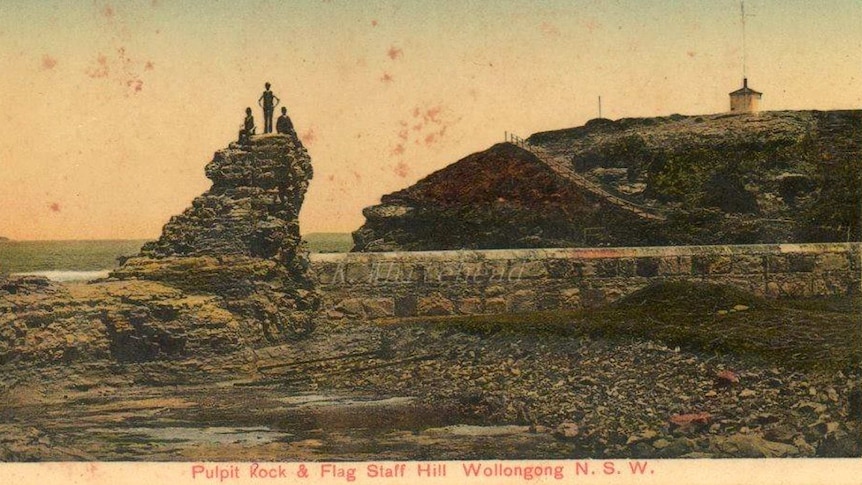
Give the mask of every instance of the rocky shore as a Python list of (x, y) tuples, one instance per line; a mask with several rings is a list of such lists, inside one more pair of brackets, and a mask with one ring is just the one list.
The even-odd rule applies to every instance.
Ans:
[(318, 297), (307, 274), (307, 255), (301, 243), (297, 218), (312, 172), (310, 158), (298, 138), (293, 135), (252, 136), (247, 144), (236, 144), (217, 152), (205, 169), (213, 188), (194, 200), (190, 208), (167, 223), (159, 240), (146, 244), (138, 255), (128, 259), (106, 279), (86, 284), (61, 285), (38, 277), (5, 277), (0, 284), (0, 363), (6, 371), (64, 366), (98, 366), (102, 376), (124, 372), (143, 373), (144, 379), (159, 383), (211, 381), (249, 370), (251, 349), (299, 337), (311, 332)]
[[(312, 171), (307, 152), (293, 135), (268, 135), (217, 152), (205, 171), (214, 185), (165, 226), (163, 234), (101, 281), (63, 284), (32, 276), (0, 277), (0, 460), (374, 460), (591, 458), (856, 457), (861, 455), (862, 376), (858, 294), (850, 290), (837, 301), (785, 301), (772, 303), (736, 289), (699, 282), (670, 281), (644, 288), (608, 305), (583, 310), (383, 319), (376, 321), (327, 320), (337, 309), (322, 309), (299, 235), (297, 217)], [(512, 155), (511, 171), (542, 168), (509, 147), (500, 148)]]
[(314, 376), (313, 382), (322, 388), (417, 396), (422, 402), (455, 406), (468, 422), (479, 424), (514, 424), (528, 427), (531, 432), (549, 434), (575, 448), (573, 457), (657, 457), (672, 458), (861, 456), (860, 429), (862, 374), (859, 369), (831, 373), (798, 371), (779, 365), (763, 366), (729, 355), (707, 355), (684, 351), (645, 339), (614, 341), (585, 338), (550, 338), (546, 336), (477, 335), (420, 325), (370, 331), (393, 346), (387, 350), (402, 359), (412, 356), (428, 356), (423, 360), (359, 373), (341, 373), (336, 365)]
[[(0, 299), (10, 312), (3, 312), (4, 376), (0, 390), (0, 457), (4, 460), (154, 459), (307, 460), (599, 458), (854, 457), (862, 456), (862, 369), (855, 349), (859, 335), (803, 332), (799, 345), (812, 355), (823, 355), (824, 366), (780, 358), (778, 353), (758, 357), (748, 352), (671, 345), (658, 326), (676, 317), (656, 315), (654, 335), (617, 333), (610, 321), (588, 325), (602, 314), (602, 308), (551, 325), (542, 314), (470, 317), (432, 317), (374, 323), (321, 321), (315, 331), (301, 339), (260, 346), (250, 344), (242, 320), (225, 308), (221, 296), (190, 294), (162, 283), (144, 280), (61, 285), (30, 277), (0, 283)], [(854, 321), (854, 304), (823, 308), (816, 311), (788, 309), (788, 324), (825, 329), (825, 320)], [(738, 316), (755, 311), (756, 299), (739, 304), (733, 297), (719, 306)], [(618, 318), (650, 318), (648, 313), (628, 312)], [(725, 319), (728, 334), (745, 331)], [(700, 307), (686, 297), (682, 310)], [(786, 338), (751, 333), (750, 339)], [(224, 434), (236, 437), (222, 444)]]

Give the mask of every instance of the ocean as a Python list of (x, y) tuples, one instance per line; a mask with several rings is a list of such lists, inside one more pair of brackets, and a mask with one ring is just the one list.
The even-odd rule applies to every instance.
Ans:
[[(118, 265), (118, 257), (135, 255), (147, 240), (95, 240), (91, 241), (0, 241), (0, 274), (23, 274), (44, 276), (52, 280), (62, 282), (91, 280), (106, 277), (110, 271)], [(349, 233), (312, 233), (303, 236), (312, 252), (348, 252), (352, 245), (352, 240)]]

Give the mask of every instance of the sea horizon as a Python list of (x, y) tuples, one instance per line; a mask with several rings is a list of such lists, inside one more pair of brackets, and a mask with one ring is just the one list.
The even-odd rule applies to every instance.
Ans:
[[(150, 239), (92, 239), (70, 240), (18, 240), (8, 239), (0, 240), (0, 275), (8, 274), (18, 276), (30, 275), (46, 277), (52, 281), (67, 282), (88, 281), (107, 277), (111, 270), (119, 266), (120, 259), (138, 254), (142, 245), (157, 238)], [(348, 252), (353, 244), (349, 233), (318, 233), (303, 234), (312, 253)]]

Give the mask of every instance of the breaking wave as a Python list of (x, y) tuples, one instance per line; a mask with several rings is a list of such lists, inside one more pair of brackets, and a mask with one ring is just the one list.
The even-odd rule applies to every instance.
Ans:
[(53, 281), (62, 282), (87, 281), (107, 277), (111, 270), (87, 271), (75, 271), (51, 270), (49, 271), (38, 271), (15, 273), (12, 275), (29, 275), (45, 277)]

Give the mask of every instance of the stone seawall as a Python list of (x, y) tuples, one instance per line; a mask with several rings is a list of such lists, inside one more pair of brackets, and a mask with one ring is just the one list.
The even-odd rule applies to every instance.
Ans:
[(605, 304), (652, 283), (674, 280), (686, 280), (729, 284), (769, 298), (845, 295), (859, 292), (862, 246), (858, 243), (818, 243), (814, 244), (771, 244), (763, 245), (540, 249), (311, 254), (312, 275), (323, 297), (323, 307), (329, 318), (364, 319), (461, 314), (486, 314), (580, 308)]

